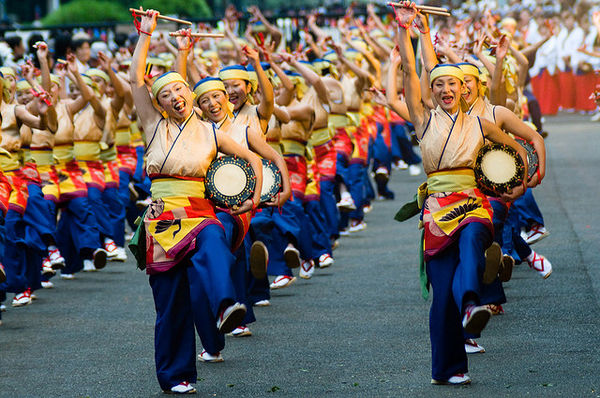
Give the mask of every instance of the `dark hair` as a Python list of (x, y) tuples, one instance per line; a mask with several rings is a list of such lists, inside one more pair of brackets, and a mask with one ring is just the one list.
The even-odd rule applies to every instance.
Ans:
[(126, 46), (128, 38), (128, 35), (124, 33), (116, 33), (114, 37), (114, 41), (115, 43), (118, 47), (122, 47)]
[(39, 41), (44, 41), (44, 39), (42, 35), (41, 34), (36, 32), (36, 33), (31, 34), (29, 38), (27, 43), (28, 47), (27, 52), (28, 50), (28, 54), (32, 55), (32, 60), (35, 67), (38, 68), (40, 67), (39, 61), (37, 58), (36, 54), (36, 50), (34, 47), (35, 43)]
[(71, 34), (63, 31), (59, 33), (55, 36), (54, 45), (54, 55), (58, 60), (58, 58), (65, 59), (71, 44)]
[(14, 35), (15, 36), (10, 36), (5, 38), (5, 41), (11, 48), (13, 50), (22, 43), (22, 39), (20, 36)]
[(86, 43), (88, 43), (88, 45), (91, 45), (91, 40), (87, 38), (81, 38), (79, 39), (73, 40), (71, 43), (71, 49), (75, 51), (76, 50), (81, 47)]

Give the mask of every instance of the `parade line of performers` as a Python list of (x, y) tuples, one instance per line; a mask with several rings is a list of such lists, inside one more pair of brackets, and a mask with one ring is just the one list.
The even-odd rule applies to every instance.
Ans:
[[(196, 41), (189, 30), (179, 30), (173, 43), (155, 34), (158, 12), (149, 10), (135, 24), (139, 37), (133, 54), (113, 59), (110, 53), (99, 53), (97, 68), (85, 68), (85, 60), (70, 54), (66, 60), (51, 60), (46, 42), (37, 43), (38, 68), (27, 62), (20, 70), (2, 67), (0, 204), (3, 208), (0, 299), (15, 308), (30, 305), (38, 288), (51, 288), (54, 274), (71, 281), (77, 273), (99, 271), (110, 261), (126, 261), (129, 238), (139, 267), (147, 271), (156, 307), (155, 354), (157, 377), (161, 388), (168, 393), (194, 393), (197, 361), (222, 362), (226, 333), (238, 338), (252, 334), (248, 326), (255, 321), (253, 306), (270, 306), (270, 290), (289, 287), (298, 276), (309, 280), (317, 268), (331, 267), (339, 237), (366, 229), (364, 218), (374, 200), (395, 199), (387, 184), (393, 169), (410, 167), (413, 175), (419, 175), (421, 158), (414, 152), (409, 131), (419, 143), (427, 183), (420, 186), (417, 200), (423, 234), (421, 276), (424, 297), (433, 289), (430, 323), (433, 384), (468, 384), (467, 353), (485, 352), (475, 341), (492, 314), (501, 314), (506, 300), (502, 284), (510, 279), (514, 262), (523, 262), (545, 279), (551, 274), (551, 263), (529, 246), (548, 234), (531, 191), (545, 176), (545, 149), (540, 129), (525, 121), (531, 96), (523, 94), (529, 65), (520, 43), (496, 27), (494, 19), (485, 17), (474, 43), (468, 44), (475, 32), (459, 37), (439, 37), (433, 44), (428, 19), (410, 3), (400, 3), (394, 10), (395, 19), (386, 25), (370, 7), (366, 25), (351, 17), (340, 20), (337, 29), (342, 39), (337, 43), (309, 16), (305, 48), (285, 49), (280, 32), (255, 8), (249, 9), (257, 21), (242, 40), (235, 36), (232, 19), (225, 22), (225, 38)], [(204, 193), (206, 172), (213, 159), (223, 155), (234, 155), (247, 161), (255, 172), (258, 188), (262, 181), (261, 157), (273, 162), (283, 174), (282, 192), (260, 207), (260, 188), (248, 200), (233, 208), (218, 208)], [(512, 146), (525, 158), (524, 150), (512, 137), (530, 141), (539, 156), (538, 174), (501, 197), (487, 197), (477, 189), (473, 169), (477, 152), (488, 140)], [(84, 37), (75, 46), (77, 55), (90, 44)], [(149, 54), (154, 48), (166, 48), (170, 54)], [(196, 332), (204, 350), (195, 353)], [(126, 238), (126, 225), (136, 234)]]

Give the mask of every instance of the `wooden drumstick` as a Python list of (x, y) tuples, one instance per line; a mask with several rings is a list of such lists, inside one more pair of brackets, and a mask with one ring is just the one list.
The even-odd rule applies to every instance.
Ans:
[[(416, 7), (419, 11), (433, 15), (446, 16), (451, 16), (451, 15), (448, 11), (448, 9), (439, 7), (427, 6), (421, 6), (417, 5)], [(386, 3), (390, 6), (402, 7), (406, 7), (406, 4), (403, 3), (391, 2)]]
[[(198, 33), (191, 33), (192, 38), (193, 37), (200, 38), (224, 38), (225, 36), (224, 34), (220, 33), (204, 33), (200, 32)], [(173, 37), (186, 36), (188, 36), (184, 33), (176, 32), (170, 32), (169, 35)]]
[[(156, 18), (183, 24), (190, 25), (192, 25), (192, 22), (184, 20), (166, 16), (164, 16), (159, 13)], [(143, 16), (147, 15), (147, 11), (145, 11), (142, 9), (138, 9), (130, 8), (129, 11), (139, 15), (143, 15)]]

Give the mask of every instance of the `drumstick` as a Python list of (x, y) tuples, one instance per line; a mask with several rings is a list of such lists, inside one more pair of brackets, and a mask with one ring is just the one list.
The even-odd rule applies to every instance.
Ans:
[[(443, 16), (451, 16), (451, 15), (448, 11), (448, 9), (439, 7), (427, 6), (421, 6), (417, 5), (416, 7), (418, 10), (429, 14)], [(402, 7), (406, 7), (407, 6), (403, 3), (391, 2), (386, 3), (390, 6)]]
[[(191, 25), (192, 25), (192, 22), (184, 20), (166, 16), (159, 14), (158, 13), (157, 18), (182, 24)], [(139, 15), (143, 15), (143, 16), (147, 15), (147, 11), (141, 10), (143, 9), (138, 9), (130, 8), (129, 11)]]
[[(202, 38), (224, 38), (225, 36), (224, 34), (220, 33), (191, 33), (192, 38), (193, 37)], [(187, 36), (187, 34), (178, 32), (170, 32), (169, 35), (175, 37), (183, 36)]]

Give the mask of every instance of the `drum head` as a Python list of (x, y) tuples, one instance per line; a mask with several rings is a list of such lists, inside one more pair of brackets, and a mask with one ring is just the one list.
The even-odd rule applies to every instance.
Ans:
[(281, 174), (279, 170), (272, 162), (262, 158), (262, 163), (263, 179), (261, 193), (261, 202), (267, 202), (271, 200), (281, 190), (282, 184), (282, 179)]
[(498, 149), (488, 151), (482, 158), (481, 163), (481, 168), (485, 176), (491, 181), (497, 184), (506, 184), (516, 175), (516, 166), (513, 155)]
[(207, 197), (214, 201), (219, 206), (224, 207), (228, 207), (241, 204), (253, 195), (255, 187), (255, 174), (248, 162), (240, 158), (233, 156), (223, 156), (212, 162), (207, 171), (205, 183)]
[(516, 151), (511, 147), (504, 144), (493, 143), (483, 146), (479, 151), (474, 169), (475, 176), (479, 189), (487, 195), (494, 196), (500, 196), (518, 185), (522, 184), (522, 178), (524, 167), (523, 161)]

